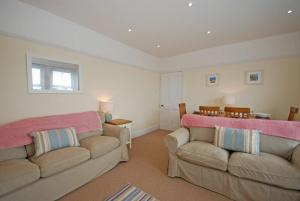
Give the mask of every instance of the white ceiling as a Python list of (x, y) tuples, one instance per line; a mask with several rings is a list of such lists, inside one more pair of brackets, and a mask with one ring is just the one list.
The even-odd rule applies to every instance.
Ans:
[[(65, 18), (126, 44), (158, 57), (168, 57), (193, 51), (203, 49), (260, 38), (292, 32), (300, 30), (300, 0), (192, 0), (194, 6), (190, 7), (187, 6), (188, 0), (83, 0), (20, 0), (34, 6), (48, 11), (54, 14)], [(286, 13), (290, 8), (295, 12), (291, 14)], [(205, 34), (209, 30), (213, 32), (209, 35)], [(128, 28), (132, 28), (133, 32), (128, 32)], [(160, 44), (160, 48), (155, 47)]]

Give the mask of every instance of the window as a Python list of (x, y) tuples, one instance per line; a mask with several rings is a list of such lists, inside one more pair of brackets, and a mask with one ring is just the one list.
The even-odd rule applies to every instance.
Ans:
[(80, 92), (80, 74), (79, 64), (58, 61), (37, 57), (27, 56), (28, 61), (27, 65), (28, 75), (28, 82), (29, 92), (34, 93), (63, 93)]
[(33, 84), (32, 88), (36, 90), (40, 90), (42, 89), (41, 86), (41, 70), (38, 68), (32, 68), (32, 86)]
[(72, 90), (71, 76), (72, 74), (68, 72), (54, 71), (53, 70), (52, 81), (52, 88), (59, 90)]

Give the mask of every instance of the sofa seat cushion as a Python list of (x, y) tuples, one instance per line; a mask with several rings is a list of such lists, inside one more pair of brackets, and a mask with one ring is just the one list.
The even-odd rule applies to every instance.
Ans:
[(180, 147), (177, 153), (178, 157), (183, 160), (199, 165), (217, 169), (219, 170), (226, 171), (227, 167), (229, 152), (221, 148), (217, 147), (210, 143), (198, 141), (193, 141)]
[(2, 161), (0, 163), (0, 196), (10, 192), (26, 185), (34, 182), (40, 178), (40, 171), (38, 166), (31, 162), (26, 159), (14, 159), (10, 160)]
[(69, 147), (61, 149), (60, 149), (48, 152), (38, 157), (32, 157), (29, 159), (40, 167), (41, 175), (41, 177), (48, 177), (55, 174), (73, 167), (90, 159), (90, 154), (88, 150), (84, 148), (80, 147)]
[(240, 153), (236, 152), (231, 155), (229, 160), (228, 169), (230, 173), (241, 178), (251, 179), (257, 181), (264, 183), (273, 185), (288, 189), (300, 190), (300, 169), (293, 165), (288, 161), (278, 156), (266, 153), (262, 153), (259, 155), (255, 155), (244, 153)]
[(120, 146), (120, 142), (118, 138), (108, 136), (104, 136), (96, 135), (98, 136), (94, 136), (83, 139), (80, 141), (81, 147), (83, 147), (89, 150), (91, 154), (91, 158), (96, 158), (104, 155), (112, 151), (118, 147)]

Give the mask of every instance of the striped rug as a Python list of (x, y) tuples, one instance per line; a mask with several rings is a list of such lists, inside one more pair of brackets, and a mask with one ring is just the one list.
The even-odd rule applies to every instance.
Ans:
[(149, 194), (134, 186), (130, 184), (127, 184), (120, 190), (110, 197), (105, 200), (106, 201), (160, 201)]

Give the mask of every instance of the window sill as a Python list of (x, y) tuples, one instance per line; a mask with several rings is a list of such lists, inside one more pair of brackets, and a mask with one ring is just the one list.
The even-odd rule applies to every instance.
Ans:
[(31, 94), (79, 94), (83, 93), (82, 90), (78, 91), (74, 91), (62, 90), (59, 91), (55, 90), (29, 90), (28, 92)]

